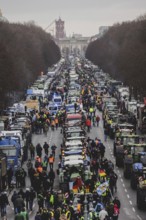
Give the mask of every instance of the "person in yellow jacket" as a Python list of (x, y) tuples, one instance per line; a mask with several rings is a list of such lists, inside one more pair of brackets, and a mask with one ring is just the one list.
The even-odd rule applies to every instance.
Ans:
[(71, 213), (68, 209), (65, 214), (67, 218), (67, 220), (70, 220), (71, 218)]
[(89, 110), (91, 117), (93, 113), (94, 112), (94, 108), (92, 107), (90, 107)]

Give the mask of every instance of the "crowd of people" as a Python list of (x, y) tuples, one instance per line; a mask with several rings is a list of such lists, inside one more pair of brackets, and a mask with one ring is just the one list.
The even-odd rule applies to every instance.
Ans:
[[(86, 149), (86, 155), (89, 159), (84, 168), (83, 174), (86, 174), (86, 178), (82, 177), (80, 181), (75, 181), (79, 190), (78, 195), (77, 204), (75, 208), (75, 194), (72, 190), (57, 187), (58, 189), (54, 188), (54, 182), (57, 176), (54, 164), (58, 163), (56, 155), (56, 149), (61, 149), (61, 142), (59, 147), (54, 144), (49, 145), (46, 141), (42, 146), (39, 142), (36, 146), (31, 142), (28, 147), (29, 151), (29, 157), (27, 162), (17, 169), (15, 173), (16, 183), (15, 188), (10, 199), (5, 191), (0, 194), (0, 201), (1, 217), (6, 216), (7, 207), (12, 201), (15, 216), (14, 220), (29, 220), (29, 213), (31, 213), (38, 208), (34, 218), (36, 220), (83, 220), (85, 217), (85, 199), (87, 199), (87, 215), (89, 220), (117, 220), (119, 215), (121, 206), (120, 201), (115, 195), (117, 188), (117, 181), (118, 177), (114, 170), (114, 165), (111, 160), (105, 157), (105, 145), (101, 142), (100, 138), (90, 139), (89, 136), (85, 143)], [(79, 81), (82, 87), (80, 100), (82, 100), (83, 109), (86, 109), (86, 115), (82, 114), (82, 125), (87, 132), (90, 132), (92, 127), (96, 126), (98, 128), (100, 121), (100, 117), (97, 113), (97, 109), (96, 107), (98, 94), (96, 92), (92, 80), (87, 81), (86, 77), (79, 75)], [(65, 109), (63, 108), (55, 115), (51, 115), (44, 105), (40, 112), (38, 111), (32, 111), (30, 117), (31, 119), (32, 133), (37, 134), (44, 133), (47, 137), (47, 133), (51, 130), (54, 131), (58, 129), (63, 129), (63, 125), (65, 121), (66, 113)], [(11, 168), (8, 173), (9, 187), (11, 187), (12, 177), (13, 177)], [(26, 181), (26, 177), (29, 177), (31, 187), (27, 187)], [(100, 186), (106, 184), (101, 192)], [(76, 111), (76, 105), (75, 107), (75, 113)]]

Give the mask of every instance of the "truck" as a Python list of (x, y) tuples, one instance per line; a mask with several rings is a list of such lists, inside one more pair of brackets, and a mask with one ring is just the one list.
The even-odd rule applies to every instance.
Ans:
[(139, 130), (143, 133), (146, 133), (146, 105), (142, 104), (139, 104), (138, 109), (138, 126)]
[(18, 142), (20, 146), (21, 152), (22, 150), (22, 149), (24, 146), (24, 141), (22, 136), (22, 132), (19, 130), (8, 131), (4, 130), (6, 131), (1, 131), (0, 133), (1, 137), (6, 137), (4, 138), (12, 137), (10, 138)]
[(117, 96), (118, 100), (122, 101), (125, 100), (129, 100), (130, 92), (129, 91), (129, 87), (119, 87), (117, 92)]
[(6, 184), (7, 172), (7, 168), (6, 155), (1, 153), (0, 156), (0, 191), (2, 191), (6, 188)]
[(16, 141), (9, 137), (1, 137), (0, 142), (0, 154), (4, 154), (6, 156), (7, 160), (7, 168), (8, 170), (11, 166), (13, 170), (15, 170), (20, 166), (21, 162), (21, 155), (20, 144), (16, 142)]
[(25, 104), (26, 107), (28, 112), (32, 110), (38, 110), (39, 112), (40, 108), (40, 105), (38, 100), (37, 99), (35, 100), (26, 100), (24, 104)]
[(133, 100), (125, 102), (125, 106), (127, 111), (130, 113), (132, 113), (137, 119), (137, 104), (138, 104), (136, 100), (133, 99)]

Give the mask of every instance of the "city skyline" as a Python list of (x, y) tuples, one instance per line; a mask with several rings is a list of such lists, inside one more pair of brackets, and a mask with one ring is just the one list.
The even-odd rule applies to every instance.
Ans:
[[(146, 12), (146, 0), (122, 0), (124, 1), (116, 0), (108, 0), (108, 4), (106, 0), (93, 0), (90, 2), (87, 0), (72, 1), (66, 0), (52, 0), (43, 0), (43, 4), (40, 0), (30, 0), (29, 2), (21, 0), (15, 0), (11, 1), (7, 0), (1, 0), (0, 8), (2, 9), (3, 16), (7, 18), (9, 22), (18, 22), (22, 23), (32, 21), (34, 21), (36, 25), (40, 26), (44, 29), (55, 20), (61, 17), (62, 20), (65, 21), (65, 27), (66, 35), (69, 36), (73, 34), (81, 34), (84, 36), (92, 36), (98, 33), (100, 26), (110, 26), (116, 23), (120, 23), (124, 21), (131, 21), (142, 15)], [(53, 24), (49, 31), (53, 31)]]

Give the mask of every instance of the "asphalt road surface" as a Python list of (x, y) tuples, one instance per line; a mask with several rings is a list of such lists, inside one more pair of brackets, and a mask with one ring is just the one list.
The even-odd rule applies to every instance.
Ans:
[[(138, 210), (137, 206), (136, 205), (136, 191), (132, 190), (130, 186), (130, 181), (125, 179), (123, 176), (123, 169), (115, 166), (115, 170), (118, 175), (117, 192), (114, 196), (118, 196), (121, 202), (121, 207), (120, 211), (119, 220), (146, 220), (146, 212)], [(50, 146), (55, 143), (57, 147), (56, 152), (54, 168), (55, 172), (58, 167), (59, 158), (60, 150), (60, 146), (62, 142), (62, 135), (60, 132), (60, 128), (58, 128), (58, 130), (51, 131), (51, 129), (48, 133), (46, 137), (44, 134), (33, 135), (33, 143), (35, 146), (39, 143), (43, 146), (44, 142), (46, 141)], [(105, 144), (106, 148), (106, 152), (105, 156), (109, 159), (115, 164), (115, 159), (113, 155), (113, 140), (112, 140), (108, 138), (106, 142), (104, 142), (104, 138), (103, 131), (102, 121), (100, 121), (99, 127), (93, 127), (88, 135), (92, 138), (98, 137)], [(10, 201), (10, 206), (8, 206), (7, 219), (10, 220), (14, 219), (14, 212), (12, 203)], [(34, 217), (38, 209), (37, 201), (35, 198), (33, 209), (33, 211), (29, 213), (30, 219), (30, 220), (34, 220)], [(56, 172), (56, 176), (54, 186), (54, 190), (58, 190), (59, 184), (57, 173)], [(30, 182), (28, 176), (26, 179), (26, 187), (30, 187)], [(12, 192), (9, 194), (9, 198), (11, 198)], [(24, 167), (26, 167), (26, 163), (25, 162)], [(43, 157), (44, 155), (44, 150), (43, 152)], [(101, 117), (101, 113), (99, 113), (100, 115)], [(49, 168), (48, 166), (48, 170), (49, 172)]]

